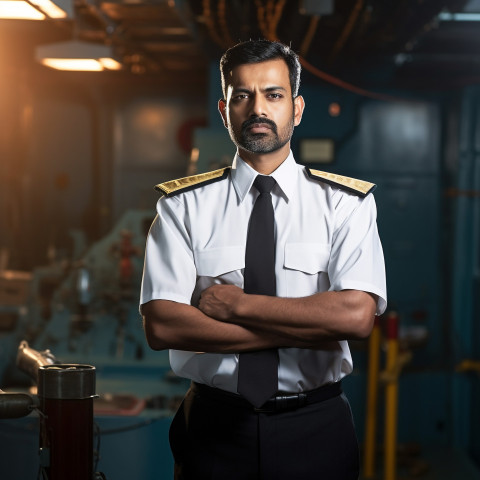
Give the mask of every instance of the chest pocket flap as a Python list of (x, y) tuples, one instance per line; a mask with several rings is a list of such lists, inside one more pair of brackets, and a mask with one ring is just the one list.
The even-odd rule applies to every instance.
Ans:
[(228, 246), (195, 251), (194, 256), (198, 276), (217, 277), (229, 272), (243, 269), (245, 265), (245, 246)]
[(287, 243), (285, 246), (285, 252), (284, 267), (287, 269), (295, 270), (304, 272), (308, 274), (315, 274), (319, 272), (327, 272), (330, 254), (330, 245), (326, 244), (312, 243)]

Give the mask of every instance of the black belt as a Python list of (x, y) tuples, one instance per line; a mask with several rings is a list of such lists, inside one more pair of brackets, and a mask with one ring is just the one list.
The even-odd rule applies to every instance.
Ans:
[(191, 390), (202, 398), (228, 404), (239, 407), (250, 409), (258, 413), (272, 413), (297, 409), (310, 404), (321, 402), (336, 397), (342, 393), (341, 383), (338, 382), (325, 385), (310, 391), (293, 394), (285, 393), (271, 398), (263, 405), (259, 408), (256, 408), (240, 395), (216, 388), (195, 382), (191, 383)]

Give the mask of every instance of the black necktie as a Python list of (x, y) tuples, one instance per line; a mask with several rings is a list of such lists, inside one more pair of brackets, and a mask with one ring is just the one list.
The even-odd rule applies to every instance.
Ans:
[[(253, 185), (260, 193), (254, 205), (250, 219), (246, 245), (244, 280), (244, 293), (276, 296), (275, 266), (274, 212), (270, 193), (276, 182), (272, 177), (258, 175)], [(278, 389), (278, 349), (273, 349), (258, 351), (246, 352), (239, 354), (239, 367), (237, 391), (256, 407), (263, 405)]]

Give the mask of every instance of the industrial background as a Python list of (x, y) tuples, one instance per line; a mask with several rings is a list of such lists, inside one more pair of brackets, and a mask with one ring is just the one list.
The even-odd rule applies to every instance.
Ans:
[[(278, 39), (290, 45), (301, 57), (303, 74), (300, 92), (306, 100), (305, 116), (293, 136), (292, 149), (297, 160), (312, 167), (377, 183), (378, 224), (385, 252), (389, 301), (388, 310), (368, 341), (351, 343), (356, 370), (344, 383), (354, 411), (362, 452), (362, 477), (382, 479), (480, 479), (480, 111), (480, 0), (54, 0), (60, 12), (41, 0), (0, 2), (0, 389), (8, 393), (24, 392), (35, 396), (37, 380), (17, 366), (17, 352), (26, 356), (49, 350), (61, 364), (93, 365), (96, 369), (93, 439), (93, 469), (111, 480), (172, 478), (173, 466), (168, 444), (168, 429), (173, 413), (188, 385), (169, 371), (167, 352), (151, 352), (145, 344), (138, 303), (145, 240), (158, 196), (152, 186), (163, 181), (229, 165), (235, 151), (216, 109), (221, 94), (218, 62), (223, 50), (242, 40), (253, 38)], [(2, 480), (48, 478), (49, 453), (38, 433), (45, 413), (38, 407), (27, 416), (0, 419), (0, 473)], [(96, 71), (67, 71), (49, 67), (47, 58), (86, 58)], [(7, 9), (25, 4), (37, 19), (25, 19)]]

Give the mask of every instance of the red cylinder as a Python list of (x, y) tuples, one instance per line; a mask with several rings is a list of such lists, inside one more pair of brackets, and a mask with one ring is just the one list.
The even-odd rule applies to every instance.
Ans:
[(91, 480), (93, 476), (93, 401), (95, 394), (95, 368), (87, 365), (49, 365), (39, 368), (39, 388), (40, 408), (43, 414), (41, 418), (40, 441), (42, 465), (46, 472), (48, 480)]

